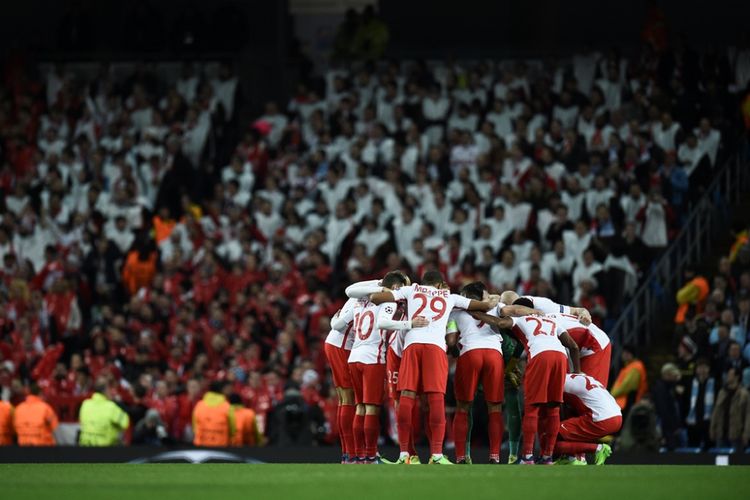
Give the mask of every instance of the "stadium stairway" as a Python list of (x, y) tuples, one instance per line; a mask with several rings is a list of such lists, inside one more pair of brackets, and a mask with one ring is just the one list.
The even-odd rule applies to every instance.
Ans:
[[(650, 386), (652, 386), (659, 377), (661, 368), (665, 363), (674, 361), (676, 353), (675, 325), (673, 319), (676, 309), (675, 307), (669, 307), (667, 313), (662, 315), (661, 325), (655, 330), (660, 333), (653, 336), (648, 351), (643, 357), (647, 370)], [(709, 277), (715, 273), (718, 260), (721, 256), (726, 255), (729, 249), (734, 242), (734, 234), (750, 226), (750, 197), (730, 206), (731, 216), (730, 231), (725, 231), (721, 236), (717, 238), (712, 246), (709, 257), (702, 262), (695, 263), (696, 271), (704, 276)]]

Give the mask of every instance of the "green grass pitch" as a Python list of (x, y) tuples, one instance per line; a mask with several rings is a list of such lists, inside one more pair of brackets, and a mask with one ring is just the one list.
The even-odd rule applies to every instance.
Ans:
[(682, 466), (618, 466), (588, 467), (496, 466), (483, 465), (463, 466), (393, 466), (277, 464), (270, 465), (204, 464), (199, 465), (175, 464), (126, 465), (96, 464), (0, 464), (0, 498), (9, 500), (32, 499), (108, 499), (161, 500), (198, 498), (202, 500), (223, 499), (328, 499), (345, 498), (350, 500), (407, 498), (456, 499), (536, 499), (543, 498), (588, 500), (700, 499), (750, 499), (750, 467)]

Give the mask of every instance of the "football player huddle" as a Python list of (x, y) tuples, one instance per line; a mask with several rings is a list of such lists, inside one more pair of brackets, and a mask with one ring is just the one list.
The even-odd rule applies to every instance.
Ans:
[[(448, 382), (449, 354), (457, 356), (454, 380), (456, 412), (452, 421), (456, 463), (471, 464), (469, 449), (473, 399), (481, 386), (488, 411), (489, 463), (500, 463), (500, 451), (505, 430), (504, 411), (508, 417), (509, 464), (585, 465), (589, 454), (599, 466), (611, 455), (610, 445), (600, 442), (621, 429), (621, 409), (607, 390), (612, 346), (606, 333), (592, 323), (587, 309), (560, 305), (545, 297), (519, 296), (511, 290), (492, 296), (482, 281), (465, 285), (459, 294), (453, 294), (439, 271), (425, 272), (418, 283), (412, 283), (406, 274), (395, 269), (379, 280), (355, 283), (346, 289), (348, 300), (332, 319), (325, 346), (339, 402), (337, 419), (342, 450), (342, 463), (391, 464), (422, 464), (415, 448), (415, 432), (424, 407), (427, 412), (425, 430), (430, 446), (429, 464), (453, 464), (442, 452), (446, 428), (445, 396)], [(392, 463), (379, 455), (380, 413), (387, 399), (391, 400), (397, 416), (399, 457)]]

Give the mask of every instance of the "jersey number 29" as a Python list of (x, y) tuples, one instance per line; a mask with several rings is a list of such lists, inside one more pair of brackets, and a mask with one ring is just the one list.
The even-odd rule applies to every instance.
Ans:
[(412, 319), (419, 316), (429, 303), (430, 310), (436, 315), (429, 319), (433, 321), (438, 321), (445, 313), (447, 308), (447, 304), (444, 298), (437, 296), (430, 299), (424, 294), (418, 293), (414, 295), (414, 300), (418, 300), (422, 303), (413, 314)]

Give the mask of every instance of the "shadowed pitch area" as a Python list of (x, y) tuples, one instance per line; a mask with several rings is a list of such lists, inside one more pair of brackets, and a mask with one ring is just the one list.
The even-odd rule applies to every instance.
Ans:
[(528, 498), (580, 499), (585, 498), (640, 500), (674, 498), (686, 499), (745, 498), (750, 490), (750, 467), (682, 466), (606, 466), (602, 467), (538, 466), (408, 466), (322, 465), (292, 464), (286, 465), (184, 464), (117, 465), (107, 464), (0, 464), (0, 496), (4, 499), (118, 499), (157, 500), (199, 498), (203, 500), (216, 499), (296, 498), (347, 499), (440, 498)]

